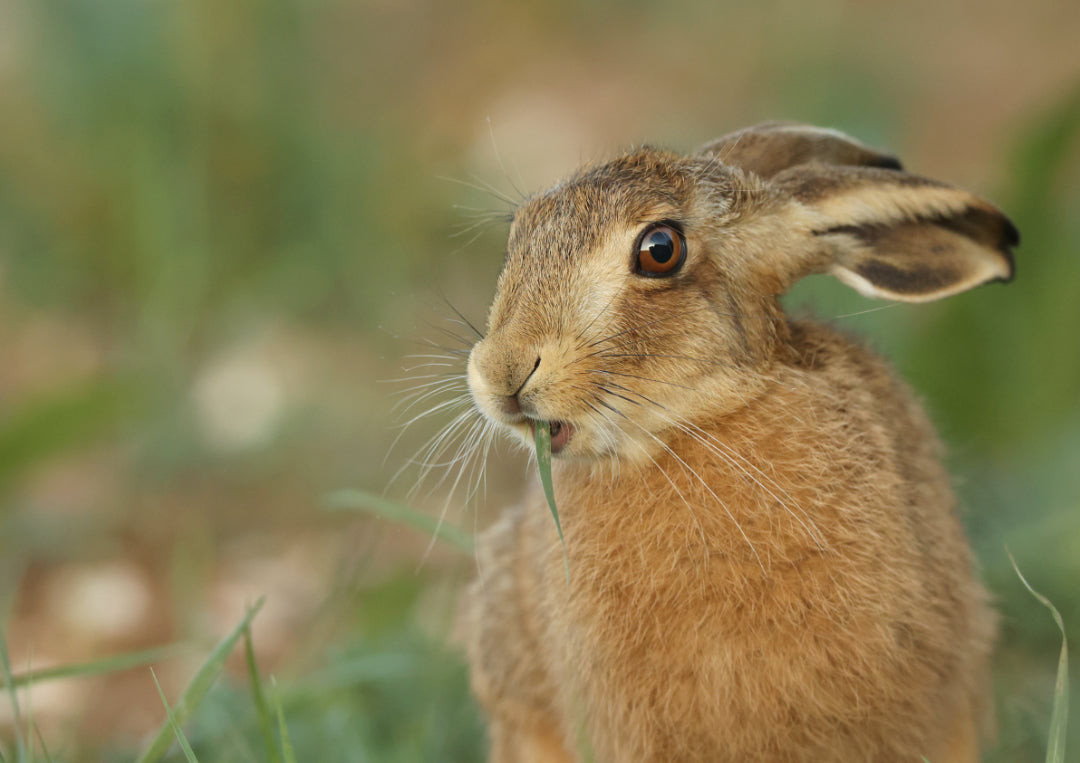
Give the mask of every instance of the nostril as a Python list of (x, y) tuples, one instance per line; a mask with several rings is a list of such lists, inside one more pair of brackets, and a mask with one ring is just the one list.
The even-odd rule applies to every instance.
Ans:
[(504, 396), (501, 401), (503, 411), (509, 415), (519, 415), (522, 411), (517, 394), (508, 396)]
[(522, 390), (534, 374), (540, 364), (541, 360), (540, 356), (537, 356), (531, 370), (512, 395), (512, 396), (516, 405), (518, 403), (517, 399), (517, 395), (521, 393)]
[[(496, 404), (502, 414), (516, 418), (521, 415), (523, 411), (520, 395), (540, 365), (541, 359), (537, 356), (531, 368), (512, 393), (506, 394), (498, 394), (496, 398)], [(510, 373), (508, 381), (513, 379), (513, 370), (509, 369)], [(518, 366), (519, 373), (524, 369)]]

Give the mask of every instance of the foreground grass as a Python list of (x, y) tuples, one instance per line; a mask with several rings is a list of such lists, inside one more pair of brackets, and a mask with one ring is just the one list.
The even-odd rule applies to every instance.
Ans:
[[(480, 719), (468, 695), (463, 664), (432, 641), (395, 619), (389, 628), (370, 631), (362, 642), (329, 654), (323, 668), (266, 690), (255, 656), (251, 626), (263, 604), (261, 600), (213, 647), (179, 699), (172, 703), (157, 684), (163, 704), (163, 722), (137, 759), (138, 763), (165, 761), (265, 761), (269, 763), (293, 763), (298, 760), (358, 761), (481, 760), (484, 746)], [(85, 678), (166, 660), (192, 648), (181, 644), (78, 664), (19, 674), (12, 673), (5, 641), (0, 636), (0, 676), (15, 719), (12, 737), (0, 746), (2, 763), (36, 763), (56, 760), (33, 720), (33, 708), (20, 702), (19, 689), (60, 678)], [(1064, 624), (1055, 606), (1030, 586), (1017, 567), (1016, 575), (1034, 598), (1048, 608), (1061, 633), (1061, 651), (1056, 673), (1045, 763), (1065, 763), (1069, 695), (1067, 643)], [(242, 640), (247, 674), (246, 683), (223, 675), (225, 663)], [(395, 582), (388, 597), (416, 603), (420, 583), (414, 578)], [(97, 760), (132, 760), (132, 750), (114, 750)], [(158, 684), (151, 667), (147, 678)]]
[[(372, 761), (482, 760), (484, 752), (483, 730), (476, 708), (469, 697), (464, 664), (415, 623), (426, 581), (411, 574), (386, 582), (355, 607), (357, 620), (342, 644), (329, 649), (303, 674), (265, 681), (256, 660), (252, 629), (260, 604), (256, 604), (211, 650), (180, 697), (162, 695), (161, 724), (141, 751), (125, 747), (100, 748), (74, 740), (52, 740), (41, 736), (23, 691), (34, 683), (102, 675), (106, 664), (119, 671), (148, 663), (158, 665), (180, 654), (191, 654), (192, 647), (183, 645), (25, 674), (12, 674), (1, 639), (3, 701), (10, 702), (18, 719), (8, 739), (0, 738), (0, 760), (4, 763), (35, 763), (53, 761), (221, 762)], [(223, 668), (232, 654), (241, 651), (247, 674), (241, 678)], [(151, 687), (156, 680), (149, 667), (140, 667)], [(55, 750), (63, 748), (68, 752), (60, 757)]]

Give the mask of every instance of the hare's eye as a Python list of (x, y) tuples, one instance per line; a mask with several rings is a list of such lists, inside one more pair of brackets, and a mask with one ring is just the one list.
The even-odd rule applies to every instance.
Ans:
[(670, 225), (656, 224), (645, 229), (638, 241), (635, 266), (635, 270), (638, 274), (649, 277), (661, 277), (671, 275), (678, 271), (686, 257), (686, 243), (681, 233)]

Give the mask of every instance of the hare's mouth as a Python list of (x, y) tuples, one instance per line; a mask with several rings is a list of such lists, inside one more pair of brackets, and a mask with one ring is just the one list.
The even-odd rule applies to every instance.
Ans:
[[(574, 429), (572, 425), (567, 422), (557, 421), (550, 421), (551, 441), (551, 453), (556, 454), (563, 450), (570, 441), (574, 434)], [(535, 427), (537, 422), (533, 419), (529, 419), (528, 423), (531, 436), (535, 439)]]

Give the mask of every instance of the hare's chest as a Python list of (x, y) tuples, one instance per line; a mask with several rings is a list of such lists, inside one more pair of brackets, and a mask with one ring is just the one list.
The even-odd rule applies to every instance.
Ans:
[[(727, 749), (760, 715), (774, 717), (791, 706), (786, 696), (797, 668), (798, 640), (788, 627), (781, 634), (767, 632), (759, 606), (736, 592), (719, 589), (706, 571), (685, 559), (685, 564), (696, 571), (648, 582), (600, 574), (593, 578), (597, 586), (579, 586), (552, 619), (547, 646), (551, 651), (552, 684), (559, 687), (559, 705), (566, 727), (577, 728), (581, 708), (590, 708), (590, 730), (599, 760), (699, 759), (695, 751)], [(757, 740), (744, 749), (754, 750)]]

